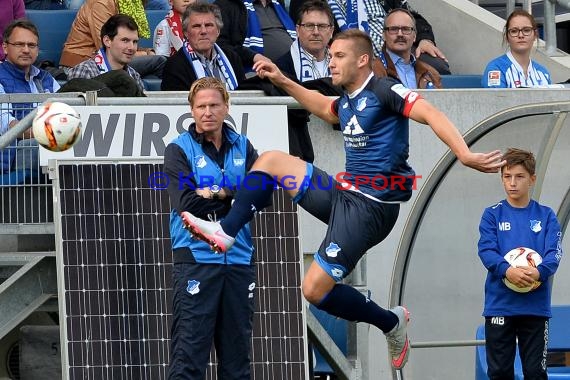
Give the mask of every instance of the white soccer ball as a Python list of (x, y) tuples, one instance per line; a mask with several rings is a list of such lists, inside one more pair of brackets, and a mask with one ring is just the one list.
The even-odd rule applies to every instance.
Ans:
[[(536, 267), (542, 262), (542, 257), (535, 251), (529, 248), (523, 247), (518, 247), (508, 252), (504, 257), (507, 262), (513, 267), (523, 267), (521, 266)], [(514, 291), (521, 293), (526, 293), (531, 291), (537, 288), (542, 283), (539, 281), (535, 281), (532, 285), (525, 287), (519, 287), (513, 284), (504, 277), (503, 281), (507, 287)]]
[(72, 147), (78, 140), (81, 133), (81, 122), (79, 114), (70, 106), (61, 102), (53, 102), (44, 104), (38, 107), (37, 113), (33, 121), (32, 127), (34, 137), (39, 144), (48, 150), (56, 152), (64, 151)]

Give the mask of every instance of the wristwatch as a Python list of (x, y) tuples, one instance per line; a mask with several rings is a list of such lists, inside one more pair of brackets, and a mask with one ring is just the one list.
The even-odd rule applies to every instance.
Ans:
[(221, 188), (217, 185), (213, 185), (210, 187), (210, 191), (211, 199), (216, 199), (214, 200), (220, 199), (219, 192), (220, 194)]

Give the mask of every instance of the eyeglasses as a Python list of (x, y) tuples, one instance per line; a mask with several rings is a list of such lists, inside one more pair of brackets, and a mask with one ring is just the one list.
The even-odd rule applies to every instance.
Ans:
[(27, 46), (30, 49), (35, 49), (39, 47), (39, 44), (35, 43), (18, 42), (14, 43), (8, 42), (6, 41), (7, 44), (10, 45), (14, 46), (19, 49), (22, 49)]
[(508, 32), (509, 36), (514, 37), (518, 37), (521, 32), (523, 36), (527, 36), (531, 35), (535, 28), (531, 27), (524, 27), (522, 28), (512, 28), (508, 29)]
[(406, 26), (391, 26), (389, 27), (385, 27), (382, 29), (390, 34), (395, 35), (399, 33), (399, 31), (401, 31), (403, 35), (409, 35), (416, 30), (415, 29), (414, 27)]
[(316, 27), (320, 32), (328, 31), (331, 27), (333, 25), (327, 24), (323, 24), (304, 23), (298, 25), (302, 27), (302, 28), (309, 32), (313, 32)]

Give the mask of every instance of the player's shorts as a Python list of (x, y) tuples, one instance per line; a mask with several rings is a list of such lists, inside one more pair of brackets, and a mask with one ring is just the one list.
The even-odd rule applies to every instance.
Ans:
[(336, 281), (340, 281), (350, 273), (364, 254), (371, 248), (386, 238), (396, 223), (399, 211), (400, 204), (384, 203), (373, 200), (358, 192), (346, 190), (327, 173), (311, 164), (307, 164), (307, 178), (310, 178), (294, 199), (300, 206), (314, 216), (328, 225), (325, 237), (315, 256), (317, 263)]

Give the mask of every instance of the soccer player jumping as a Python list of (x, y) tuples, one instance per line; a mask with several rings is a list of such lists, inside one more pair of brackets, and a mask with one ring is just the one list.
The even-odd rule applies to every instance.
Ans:
[[(358, 186), (344, 187), (319, 168), (283, 152), (271, 151), (263, 153), (254, 164), (247, 177), (247, 185), (237, 193), (231, 210), (221, 222), (204, 221), (184, 211), (181, 215), (184, 223), (194, 236), (208, 242), (216, 252), (225, 251), (231, 246), (238, 231), (254, 217), (255, 212), (270, 205), (276, 178), (280, 186), (294, 178), (299, 187), (283, 186), (300, 206), (328, 225), (326, 234), (303, 281), (302, 290), (305, 298), (311, 303), (332, 315), (351, 321), (366, 322), (379, 328), (386, 335), (393, 368), (400, 369), (405, 365), (410, 351), (407, 329), (410, 313), (401, 305), (390, 310), (384, 309), (351, 286), (340, 283), (353, 269), (362, 256), (371, 248), (386, 238), (396, 222), (400, 203), (409, 200), (413, 185), (414, 172), (407, 162), (409, 146), (409, 118), (429, 125), (439, 138), (446, 143), (464, 165), (483, 172), (497, 172), (503, 164), (499, 150), (484, 154), (471, 152), (458, 131), (445, 115), (416, 93), (406, 88), (394, 78), (376, 78), (372, 72), (373, 51), (370, 36), (358, 30), (353, 29), (337, 34), (330, 48), (330, 69), (333, 83), (344, 87), (345, 94), (336, 100), (307, 89), (286, 78), (272, 62), (257, 62), (254, 67), (260, 77), (269, 79), (292, 96), (309, 111), (331, 124), (339, 122), (345, 143), (347, 180), (341, 182), (357, 184), (357, 178), (380, 179), (378, 183), (363, 180)], [(406, 178), (401, 186), (386, 186), (382, 181), (393, 177)]]

